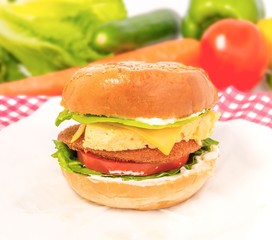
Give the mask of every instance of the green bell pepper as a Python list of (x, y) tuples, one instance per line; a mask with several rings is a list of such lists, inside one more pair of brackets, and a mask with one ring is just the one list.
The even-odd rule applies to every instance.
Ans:
[(262, 0), (191, 0), (188, 12), (181, 24), (181, 32), (184, 37), (191, 37), (199, 39), (202, 35), (206, 28), (215, 22), (221, 19), (228, 18), (232, 18), (243, 19), (248, 20), (254, 23), (265, 16), (264, 5)]

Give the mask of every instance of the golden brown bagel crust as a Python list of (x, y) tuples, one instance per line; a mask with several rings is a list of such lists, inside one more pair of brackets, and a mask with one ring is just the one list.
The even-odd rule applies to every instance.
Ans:
[(112, 116), (131, 118), (143, 117), (148, 118), (181, 118), (214, 106), (217, 100), (217, 91), (203, 70), (172, 62), (147, 63), (143, 62), (118, 62), (120, 63), (101, 64), (93, 65), (78, 71), (67, 84), (63, 91), (62, 100), (62, 105), (70, 111), (85, 114)]
[(212, 174), (215, 166), (216, 159), (205, 160), (204, 158), (199, 166), (191, 170), (185, 170), (185, 173), (170, 177), (173, 180), (166, 180), (166, 177), (161, 178), (162, 183), (158, 183), (155, 178), (154, 183), (145, 185), (144, 181), (139, 182), (139, 184), (131, 184), (130, 181), (123, 181), (119, 182), (103, 180), (103, 178), (97, 179), (72, 172), (68, 172), (62, 169), (63, 174), (74, 191), (82, 197), (95, 203), (115, 208), (119, 208), (143, 210), (151, 210), (165, 208), (173, 206), (186, 200), (196, 193), (204, 184)]

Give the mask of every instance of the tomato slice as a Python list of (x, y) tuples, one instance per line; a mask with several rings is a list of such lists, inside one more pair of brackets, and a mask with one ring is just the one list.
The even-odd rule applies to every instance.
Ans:
[(146, 163), (124, 162), (116, 161), (99, 157), (91, 153), (82, 151), (78, 151), (77, 154), (79, 160), (88, 168), (105, 174), (118, 175), (126, 175), (141, 176), (145, 176), (166, 171), (173, 169), (179, 168), (184, 165), (185, 165), (188, 159), (189, 155), (173, 161), (165, 163)]

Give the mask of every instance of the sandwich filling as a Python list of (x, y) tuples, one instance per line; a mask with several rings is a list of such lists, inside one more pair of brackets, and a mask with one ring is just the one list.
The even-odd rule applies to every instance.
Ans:
[(206, 139), (211, 135), (215, 123), (218, 119), (220, 115), (218, 112), (209, 111), (187, 119), (181, 124), (175, 125), (175, 123), (169, 126), (168, 122), (159, 128), (155, 128), (151, 125), (150, 129), (146, 128), (133, 126), (117, 122), (96, 122), (86, 123), (86, 117), (84, 116), (85, 121), (66, 129), (59, 134), (58, 141), (64, 144), (70, 149), (77, 153), (77, 160), (85, 167), (94, 171), (100, 172), (103, 174), (115, 176), (146, 176), (179, 169), (183, 166), (192, 162), (191, 158), (192, 154), (201, 151), (201, 149), (207, 147)]

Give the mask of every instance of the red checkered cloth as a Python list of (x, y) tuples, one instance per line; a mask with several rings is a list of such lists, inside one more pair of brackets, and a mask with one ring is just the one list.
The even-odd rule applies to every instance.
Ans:
[[(218, 103), (214, 108), (214, 110), (221, 112), (221, 116), (220, 121), (226, 121), (234, 119), (243, 119), (263, 125), (272, 128), (272, 94), (266, 93), (256, 93), (256, 94), (240, 92), (232, 87), (228, 87), (225, 91), (219, 92), (219, 99)], [(4, 96), (0, 96), (0, 129), (18, 121), (23, 118), (30, 115), (36, 110), (44, 103), (48, 101), (51, 97), (41, 96), (34, 97), (24, 96), (8, 97)]]
[(38, 109), (42, 104), (49, 100), (49, 97), (43, 96), (32, 97), (26, 96), (20, 96), (12, 97), (0, 96), (0, 130), (5, 127), (20, 120), (21, 119), (28, 116)]
[(228, 87), (225, 91), (219, 93), (219, 97), (218, 104), (214, 108), (214, 110), (221, 112), (220, 121), (226, 121), (234, 119), (243, 119), (263, 125), (272, 128), (272, 93), (247, 93), (241, 92), (232, 87)]

